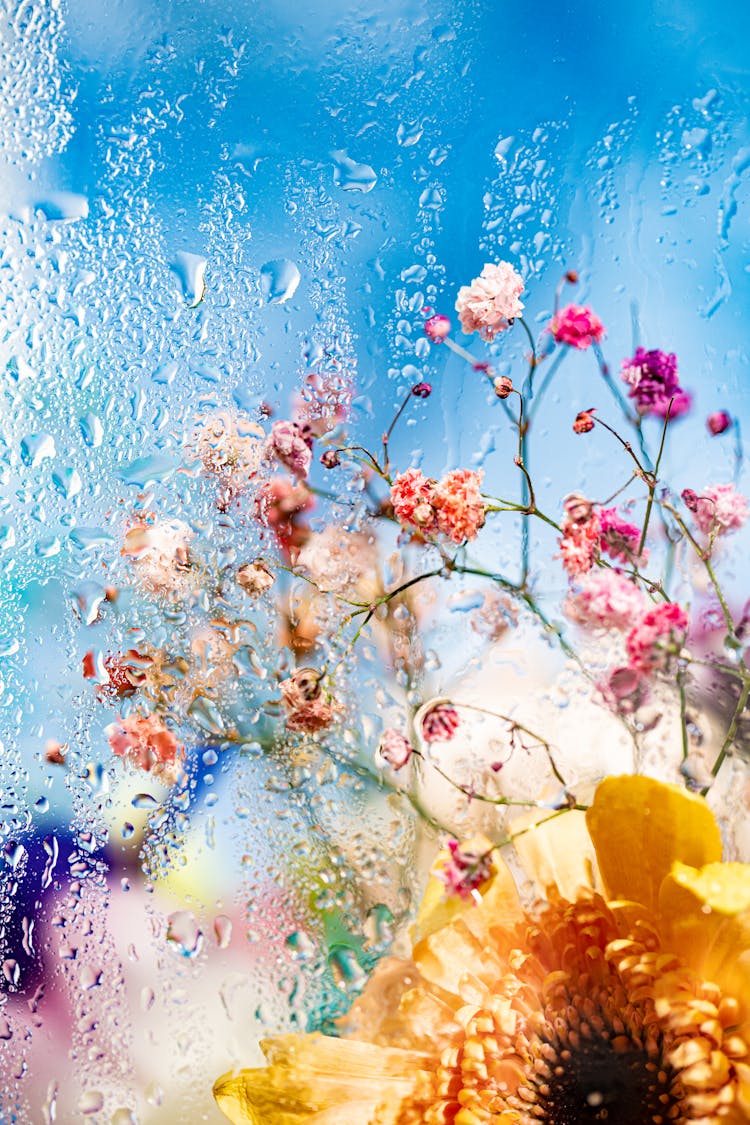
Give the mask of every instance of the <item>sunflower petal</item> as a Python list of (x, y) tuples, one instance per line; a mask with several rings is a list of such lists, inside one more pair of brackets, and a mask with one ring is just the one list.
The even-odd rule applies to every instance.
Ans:
[(609, 898), (635, 900), (654, 912), (657, 908), (660, 885), (676, 861), (699, 867), (721, 860), (721, 837), (714, 817), (703, 799), (680, 788), (641, 776), (629, 775), (604, 779), (597, 788), (593, 803), (585, 817), (595, 849), (600, 870)]
[(270, 1064), (267, 1068), (249, 1069), (223, 1075), (214, 1085), (214, 1096), (220, 1109), (234, 1125), (332, 1125), (344, 1121), (349, 1125), (396, 1125), (403, 1099), (412, 1096), (419, 1081), (428, 1078), (423, 1068), (428, 1058), (416, 1052), (384, 1048), (351, 1040), (341, 1040), (320, 1035), (284, 1036), (263, 1042), (262, 1046)]
[(661, 887), (659, 904), (672, 949), (700, 971), (703, 976), (718, 983), (725, 995), (730, 995), (739, 1001), (741, 1008), (741, 1032), (746, 1039), (750, 1030), (750, 865), (738, 863), (713, 863), (698, 869), (677, 862)]

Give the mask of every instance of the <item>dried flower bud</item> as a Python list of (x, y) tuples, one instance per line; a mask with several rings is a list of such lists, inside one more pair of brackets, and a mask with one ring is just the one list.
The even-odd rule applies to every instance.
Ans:
[(409, 760), (414, 752), (414, 748), (409, 740), (399, 732), (391, 727), (384, 731), (380, 741), (376, 757), (395, 770), (401, 769)]
[(691, 489), (686, 489), (681, 492), (681, 497), (686, 506), (691, 512), (697, 512), (699, 498), (697, 493)]
[(503, 400), (508, 398), (513, 389), (513, 384), (511, 379), (507, 376), (497, 376), (494, 381), (494, 390), (495, 394), (498, 398)]
[(437, 344), (442, 343), (445, 338), (449, 333), (451, 328), (451, 323), (448, 317), (441, 314), (435, 314), (427, 319), (424, 325), (424, 330), (426, 335), (432, 342)]
[(411, 392), (415, 397), (426, 398), (432, 393), (432, 385), (424, 381), (413, 385)]
[(595, 423), (592, 415), (594, 408), (589, 408), (588, 410), (580, 411), (577, 415), (573, 425), (573, 429), (576, 434), (581, 434), (589, 432), (594, 428)]
[(334, 449), (328, 449), (320, 456), (320, 461), (326, 469), (332, 469), (339, 466), (341, 462), (338, 451)]
[(711, 434), (715, 436), (722, 434), (732, 426), (732, 417), (725, 411), (718, 411), (711, 414), (707, 419), (707, 427)]
[(586, 524), (591, 518), (594, 506), (592, 502), (588, 500), (579, 493), (573, 493), (566, 498), (563, 506), (565, 519), (574, 524)]
[(573, 284), (577, 284), (579, 279), (578, 271), (574, 270), (568, 270), (565, 275), (565, 279), (568, 283)]

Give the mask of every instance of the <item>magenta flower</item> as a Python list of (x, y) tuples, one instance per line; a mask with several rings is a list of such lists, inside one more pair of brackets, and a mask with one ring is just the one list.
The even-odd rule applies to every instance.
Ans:
[(451, 322), (447, 316), (440, 314), (435, 314), (426, 320), (424, 326), (425, 335), (434, 343), (438, 344), (442, 342), (449, 333), (451, 328)]
[(491, 876), (494, 870), (490, 852), (478, 852), (467, 847), (463, 848), (456, 839), (450, 839), (446, 842), (451, 855), (434, 874), (445, 884), (448, 894), (466, 898)]
[(426, 711), (422, 716), (420, 725), (422, 738), (429, 743), (440, 741), (450, 741), (460, 724), (458, 712), (450, 703), (437, 703)]
[(629, 666), (632, 670), (646, 674), (667, 669), (672, 656), (676, 655), (683, 646), (688, 626), (688, 616), (684, 609), (675, 603), (662, 603), (647, 612), (631, 631), (626, 639)]
[(665, 418), (669, 407), (670, 420), (687, 412), (691, 404), (690, 395), (679, 386), (676, 355), (656, 349), (648, 351), (639, 347), (634, 356), (623, 362), (621, 376), (624, 382), (630, 387), (629, 396), (634, 399), (638, 414), (652, 414)]
[(593, 311), (589, 307), (571, 304), (554, 314), (549, 327), (551, 333), (556, 341), (581, 350), (586, 350), (594, 343), (598, 343), (604, 334), (605, 329), (602, 323)]
[(600, 510), (600, 542), (601, 550), (613, 559), (624, 563), (633, 562), (647, 562), (647, 551), (639, 557), (638, 550), (642, 531), (635, 525), (623, 520), (614, 507)]
[(717, 436), (727, 431), (732, 425), (732, 418), (727, 412), (723, 411), (712, 412), (707, 419), (707, 427), (712, 435)]
[(695, 522), (703, 534), (717, 536), (742, 527), (748, 518), (748, 502), (744, 495), (736, 491), (732, 483), (708, 486), (695, 498), (694, 505), (691, 509), (694, 513)]
[(477, 330), (485, 341), (492, 341), (496, 334), (507, 329), (515, 318), (521, 315), (524, 306), (519, 298), (524, 288), (524, 281), (509, 262), (501, 261), (495, 265), (486, 263), (479, 277), (474, 279), (471, 284), (460, 288), (455, 307), (459, 314), (463, 333), (470, 334)]

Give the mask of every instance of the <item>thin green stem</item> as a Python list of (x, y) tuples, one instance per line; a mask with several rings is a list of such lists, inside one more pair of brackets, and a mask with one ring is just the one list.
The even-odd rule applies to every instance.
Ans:
[[(726, 736), (711, 770), (712, 777), (716, 778), (731, 748), (737, 733), (739, 722), (747, 704), (750, 693), (750, 677), (747, 677), (744, 682)], [(707, 786), (700, 792), (703, 796), (707, 794), (709, 787)]]
[(663, 425), (658, 453), (652, 476), (646, 479), (649, 492), (646, 511), (637, 553), (638, 557), (642, 555), (644, 547), (654, 500), (654, 494), (658, 478), (660, 464), (664, 449), (669, 417), (674, 399), (671, 399), (668, 405)]
[(535, 370), (537, 366), (537, 357), (535, 341), (532, 332), (523, 317), (518, 317), (515, 322), (520, 323), (526, 334), (531, 348), (531, 357), (529, 361), (529, 370), (524, 385), (524, 394), (528, 395), (530, 401), (533, 397), (533, 378)]

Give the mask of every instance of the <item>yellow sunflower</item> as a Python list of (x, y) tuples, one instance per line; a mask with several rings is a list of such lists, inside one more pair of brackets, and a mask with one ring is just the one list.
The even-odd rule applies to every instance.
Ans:
[(235, 1125), (570, 1125), (600, 1121), (612, 1125), (737, 1125), (750, 1119), (750, 865), (721, 862), (721, 839), (715, 820), (701, 798), (647, 778), (628, 776), (603, 781), (587, 814), (570, 812), (518, 836), (515, 849), (543, 899), (535, 909), (523, 909), (512, 873), (496, 852), (493, 873), (473, 897), (445, 899), (445, 885), (432, 876), (416, 925), (412, 960), (381, 963), (348, 1017), (341, 1038), (284, 1035), (263, 1043), (268, 1066), (223, 1076), (214, 1088), (219, 1107)]

